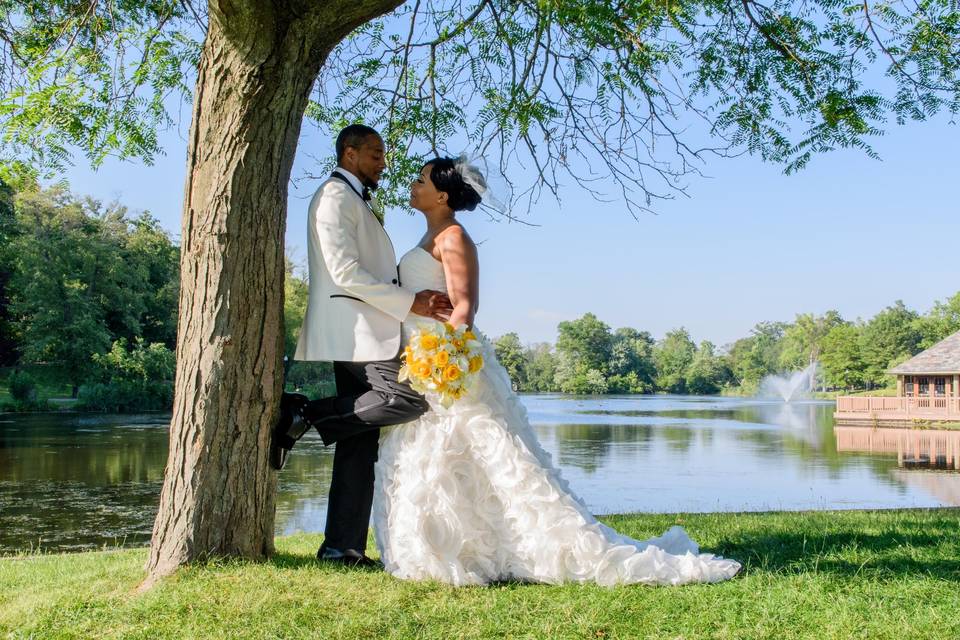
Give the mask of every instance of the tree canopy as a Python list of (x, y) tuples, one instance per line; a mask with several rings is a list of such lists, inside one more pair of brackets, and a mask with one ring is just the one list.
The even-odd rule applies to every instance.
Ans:
[[(870, 140), (890, 121), (922, 120), (941, 110), (955, 114), (960, 106), (960, 14), (953, 1), (839, 3), (832, 0), (770, 2), (705, 0), (666, 3), (551, 0), (409, 0), (385, 16), (364, 23), (327, 56), (306, 115), (332, 129), (358, 119), (383, 129), (391, 152), (390, 184), (403, 186), (423, 156), (443, 150), (447, 140), (484, 154), (510, 181), (516, 197), (536, 198), (545, 190), (556, 194), (566, 177), (600, 197), (612, 184), (630, 206), (641, 209), (681, 188), (707, 155), (747, 151), (794, 170), (807, 164), (815, 153), (852, 146), (871, 154)], [(9, 166), (58, 169), (78, 150), (95, 166), (109, 155), (150, 161), (160, 150), (156, 130), (170, 125), (178, 95), (190, 100), (209, 8), (200, 0), (129, 0), (109, 3), (63, 0), (0, 2), (0, 125), (3, 129), (3, 160)]]
[(115, 340), (122, 339), (132, 344), (138, 339), (173, 347), (175, 339), (179, 252), (168, 235), (147, 212), (131, 218), (125, 208), (117, 203), (106, 206), (92, 199), (78, 198), (59, 186), (47, 190), (29, 189), (16, 194), (9, 263), (8, 302), (2, 310), (9, 317), (18, 355), (23, 362), (55, 362), (67, 371), (76, 389), (93, 374), (92, 354), (108, 352)]

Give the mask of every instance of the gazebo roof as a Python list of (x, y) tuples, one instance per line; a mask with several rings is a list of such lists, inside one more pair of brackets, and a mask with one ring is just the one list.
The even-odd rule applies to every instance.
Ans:
[(888, 373), (897, 374), (955, 374), (960, 373), (960, 330), (939, 342), (905, 362), (891, 369)]

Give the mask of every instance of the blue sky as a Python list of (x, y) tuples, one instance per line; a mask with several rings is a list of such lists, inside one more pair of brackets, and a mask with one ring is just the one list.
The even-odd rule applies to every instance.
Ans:
[[(481, 247), (481, 307), (476, 324), (491, 336), (515, 330), (524, 342), (555, 340), (557, 323), (592, 311), (614, 328), (628, 325), (658, 336), (684, 325), (695, 339), (723, 345), (745, 335), (760, 320), (792, 320), (797, 313), (838, 309), (845, 319), (868, 318), (897, 299), (922, 312), (960, 290), (960, 205), (956, 204), (960, 165), (956, 153), (960, 129), (941, 116), (930, 122), (888, 127), (886, 135), (873, 141), (883, 160), (872, 160), (859, 151), (840, 151), (819, 157), (797, 175), (785, 176), (779, 167), (749, 156), (711, 159), (701, 168), (710, 178), (690, 178), (686, 196), (657, 205), (657, 213), (634, 220), (621, 202), (599, 203), (572, 188), (563, 190), (561, 203), (545, 196), (524, 219), (537, 227), (493, 221), (475, 212), (460, 218)], [(79, 161), (66, 175), (73, 191), (106, 200), (116, 199), (135, 210), (148, 209), (174, 236), (179, 236), (189, 109), (184, 109), (181, 126), (162, 137), (166, 153), (152, 167), (108, 160), (96, 173)], [(318, 181), (301, 180), (291, 185), (286, 237), (288, 252), (304, 264), (306, 206)], [(400, 255), (419, 240), (424, 228), (422, 218), (397, 211), (387, 213), (387, 228)], [(332, 154), (332, 141), (305, 124), (293, 178), (310, 169), (314, 158)]]

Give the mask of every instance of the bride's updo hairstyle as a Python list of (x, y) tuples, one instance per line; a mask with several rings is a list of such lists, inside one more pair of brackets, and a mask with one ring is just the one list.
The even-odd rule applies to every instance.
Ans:
[[(464, 179), (457, 160), (449, 157), (441, 157), (430, 160), (426, 164), (431, 165), (430, 179), (437, 190), (446, 193), (448, 197), (447, 204), (453, 211), (474, 210), (480, 203), (482, 199), (480, 193)], [(471, 177), (475, 180), (479, 179), (479, 185), (486, 186), (479, 174)]]

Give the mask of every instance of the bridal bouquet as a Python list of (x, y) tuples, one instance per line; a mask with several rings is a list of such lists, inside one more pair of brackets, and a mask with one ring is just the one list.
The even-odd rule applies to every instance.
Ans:
[(448, 323), (423, 324), (414, 332), (401, 357), (402, 363), (398, 376), (399, 382), (409, 380), (411, 388), (424, 395), (437, 394), (443, 407), (449, 407), (464, 395), (477, 373), (484, 365), (480, 350), (481, 345), (475, 334), (464, 326), (457, 328)]

